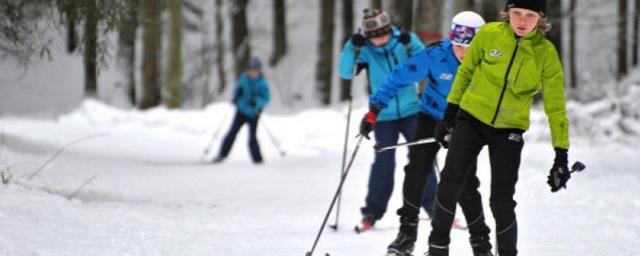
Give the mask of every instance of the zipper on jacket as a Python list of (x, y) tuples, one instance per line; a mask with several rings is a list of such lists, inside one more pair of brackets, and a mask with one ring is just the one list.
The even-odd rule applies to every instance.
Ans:
[[(398, 63), (397, 58), (396, 58), (394, 53), (392, 51), (391, 54), (392, 58), (393, 56), (393, 60), (390, 60), (389, 55), (390, 55), (387, 49), (385, 47), (384, 52), (385, 58), (389, 67), (390, 73), (392, 73), (394, 69), (395, 65), (399, 64)], [(399, 119), (401, 118), (400, 107), (400, 103), (398, 95), (397, 94), (395, 98), (396, 104), (396, 109), (397, 119)]]
[(510, 72), (511, 69), (519, 46), (520, 38), (516, 39), (516, 45), (510, 60), (506, 73), (504, 80), (504, 83), (502, 89), (496, 109), (494, 116), (491, 122), (491, 126), (493, 127), (498, 116), (502, 102), (506, 89), (508, 85), (508, 79)]

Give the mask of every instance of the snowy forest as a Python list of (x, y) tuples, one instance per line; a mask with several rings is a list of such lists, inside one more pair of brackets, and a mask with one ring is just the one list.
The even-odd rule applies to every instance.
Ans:
[[(400, 226), (396, 212), (403, 204), (403, 183), (410, 147), (398, 147), (390, 162), (390, 200), (375, 225), (365, 232), (353, 232), (364, 222), (364, 207), (376, 156), (376, 139), (355, 138), (369, 109), (370, 83), (366, 71), (349, 81), (340, 77), (340, 60), (345, 42), (363, 30), (364, 9), (384, 9), (397, 29), (414, 33), (424, 46), (450, 37), (452, 18), (462, 11), (475, 11), (487, 22), (501, 21), (508, 0), (81, 0), (0, 0), (0, 237), (0, 255), (385, 255)], [(570, 139), (569, 164), (580, 160), (587, 169), (572, 174), (566, 188), (552, 194), (546, 181), (554, 160), (554, 148), (541, 92), (533, 100), (516, 185), (519, 255), (563, 256), (572, 255), (639, 255), (640, 225), (635, 216), (640, 209), (640, 148), (640, 43), (640, 0), (546, 0), (546, 17), (553, 27), (545, 36), (554, 44), (562, 63)], [(493, 163), (485, 146), (477, 160), (477, 174), (491, 242), (496, 245), (497, 229), (490, 203)], [(252, 99), (247, 106), (257, 107), (243, 129), (238, 117), (242, 110), (242, 80), (258, 68), (269, 96), (263, 101)], [(450, 255), (473, 255), (468, 224), (459, 207), (454, 216), (460, 227), (451, 231)], [(428, 252), (431, 214), (421, 210), (414, 256)], [(433, 167), (438, 180), (449, 151), (441, 148)], [(401, 135), (397, 143), (411, 142)]]

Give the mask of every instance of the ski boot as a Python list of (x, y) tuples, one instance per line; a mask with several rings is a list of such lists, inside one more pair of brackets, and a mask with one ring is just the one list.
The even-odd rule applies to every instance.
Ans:
[(355, 226), (355, 232), (357, 233), (361, 233), (366, 231), (374, 227), (376, 221), (377, 221), (374, 215), (370, 214), (364, 214), (360, 225), (359, 226)]
[(476, 256), (492, 256), (494, 255), (490, 252), (492, 247), (490, 243), (490, 240), (488, 236), (480, 236), (476, 237), (471, 237), (470, 239), (470, 243), (473, 251), (473, 255)]
[(415, 243), (417, 239), (416, 236), (413, 236), (400, 232), (397, 236), (395, 240), (388, 246), (387, 251), (387, 256), (410, 256), (413, 251), (415, 247)]
[(439, 246), (430, 244), (429, 247), (428, 251), (423, 255), (425, 256), (449, 256), (448, 250), (448, 246)]
[(412, 219), (401, 217), (400, 220), (401, 225), (400, 226), (399, 232), (395, 240), (388, 246), (387, 251), (387, 256), (410, 256), (414, 249), (417, 238), (418, 219)]
[(222, 162), (226, 159), (224, 158), (226, 157), (218, 156), (212, 160), (212, 163), (217, 164)]

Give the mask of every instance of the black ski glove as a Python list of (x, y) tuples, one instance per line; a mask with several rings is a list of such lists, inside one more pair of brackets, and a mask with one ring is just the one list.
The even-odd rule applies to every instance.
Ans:
[(369, 134), (374, 128), (374, 126), (377, 120), (377, 116), (381, 110), (381, 109), (378, 108), (372, 105), (369, 106), (369, 111), (366, 113), (361, 121), (359, 135), (363, 136), (367, 139), (370, 139)]
[(358, 33), (351, 35), (351, 42), (354, 47), (360, 47), (364, 46), (366, 40), (364, 36), (362, 34)]
[(551, 188), (551, 192), (556, 192), (562, 188), (566, 188), (566, 184), (570, 177), (570, 172), (568, 168), (568, 153), (567, 149), (555, 148), (555, 156), (554, 163), (550, 171), (547, 182)]
[(406, 31), (402, 31), (399, 37), (398, 36), (398, 41), (404, 45), (408, 45), (410, 42), (411, 38), (410, 33)]
[(455, 123), (455, 118), (459, 110), (459, 106), (455, 104), (449, 104), (445, 112), (443, 120), (437, 123), (434, 132), (434, 137), (441, 146), (446, 149), (449, 147), (449, 141), (450, 135), (454, 127)]

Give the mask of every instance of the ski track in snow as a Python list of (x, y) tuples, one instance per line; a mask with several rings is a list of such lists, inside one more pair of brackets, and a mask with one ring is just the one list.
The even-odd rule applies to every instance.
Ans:
[[(264, 120), (287, 152), (286, 158), (280, 157), (263, 128), (258, 134), (267, 164), (255, 167), (249, 160), (246, 131), (241, 130), (229, 158), (223, 164), (213, 165), (206, 163), (216, 151), (229, 125), (224, 123), (208, 157), (202, 157), (203, 151), (223, 114), (234, 110), (227, 104), (212, 105), (203, 111), (172, 111), (158, 109), (147, 112), (119, 111), (88, 100), (78, 110), (54, 120), (0, 118), (3, 128), (0, 167), (14, 176), (11, 183), (0, 187), (0, 255), (302, 255), (311, 248), (320, 224), (338, 185), (344, 127), (344, 113), (331, 110), (312, 110), (289, 116), (265, 116)], [(640, 255), (640, 250), (633, 246), (640, 238), (640, 224), (634, 217), (640, 208), (639, 192), (638, 149), (621, 143), (599, 144), (580, 138), (573, 139), (569, 159), (584, 161), (588, 170), (573, 175), (566, 190), (551, 194), (545, 180), (553, 158), (553, 151), (549, 142), (540, 138), (546, 126), (534, 125), (527, 134), (516, 197), (519, 229), (519, 249), (522, 255), (613, 255)], [(360, 217), (359, 210), (363, 203), (370, 164), (373, 157), (372, 142), (364, 141), (343, 189), (339, 230), (325, 229), (314, 255), (380, 255), (396, 235), (398, 225), (395, 211), (401, 204), (402, 167), (406, 162), (406, 149), (397, 150), (396, 187), (387, 214), (371, 231), (358, 235), (352, 232)], [(489, 225), (493, 226), (488, 200), (490, 183), (488, 158), (485, 149), (479, 157), (479, 174), (482, 183), (481, 190)], [(471, 255), (466, 231), (452, 230), (451, 255)], [(64, 145), (74, 140), (97, 134), (103, 135), (70, 145), (31, 180), (26, 178)], [(430, 225), (421, 221), (416, 256), (424, 253)], [(98, 175), (71, 200), (66, 198), (93, 175)], [(334, 224), (335, 218), (332, 214), (327, 224)]]

